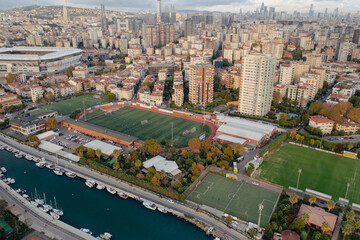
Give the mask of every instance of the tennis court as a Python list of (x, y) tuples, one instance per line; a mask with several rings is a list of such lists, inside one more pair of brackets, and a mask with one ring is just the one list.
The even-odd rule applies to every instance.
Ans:
[[(160, 143), (164, 140), (171, 144), (173, 135), (173, 145), (178, 148), (188, 146), (188, 140), (192, 138), (197, 138), (204, 134), (206, 139), (210, 134), (211, 129), (206, 124), (204, 127), (202, 123), (150, 111), (131, 107), (124, 107), (115, 111), (100, 115), (87, 120), (87, 122), (96, 125), (116, 131), (136, 137), (144, 141), (148, 139), (154, 138)], [(93, 114), (98, 114), (98, 112)]]
[(201, 205), (206, 205), (231, 215), (248, 222), (258, 223), (259, 206), (261, 203), (264, 207), (262, 211), (261, 225), (263, 228), (270, 219), (271, 215), (277, 200), (279, 193), (274, 192), (249, 184), (232, 180), (224, 177), (213, 174), (209, 174), (190, 195), (187, 199)]
[(41, 109), (44, 109), (53, 110), (57, 112), (61, 115), (66, 115), (71, 113), (76, 110), (81, 110), (85, 107), (86, 108), (99, 104), (106, 102), (103, 99), (94, 97), (95, 96), (87, 95), (83, 95), (81, 96), (75, 97), (73, 98), (58, 102), (48, 105), (42, 106)]

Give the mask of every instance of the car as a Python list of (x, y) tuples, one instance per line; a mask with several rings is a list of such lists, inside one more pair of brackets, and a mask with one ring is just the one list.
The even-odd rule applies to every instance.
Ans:
[(349, 139), (355, 139), (353, 137), (349, 137)]
[(168, 199), (168, 202), (172, 204), (176, 203), (175, 202), (174, 200), (170, 199)]
[(327, 139), (330, 141), (332, 141), (332, 138)]
[(345, 141), (346, 140), (350, 139), (348, 137), (344, 137)]
[(254, 181), (252, 181), (252, 184), (256, 186), (259, 186), (260, 184), (258, 182)]

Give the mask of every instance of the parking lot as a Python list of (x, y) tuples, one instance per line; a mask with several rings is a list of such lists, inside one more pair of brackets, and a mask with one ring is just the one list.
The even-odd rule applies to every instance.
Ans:
[(49, 140), (48, 141), (61, 146), (67, 149), (71, 150), (81, 145), (83, 145), (95, 139), (93, 139), (93, 138), (77, 132), (71, 131), (65, 128), (59, 127), (58, 130), (59, 136), (53, 138)]

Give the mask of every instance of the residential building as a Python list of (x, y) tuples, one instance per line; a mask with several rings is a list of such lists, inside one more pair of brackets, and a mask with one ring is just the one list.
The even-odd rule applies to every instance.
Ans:
[(208, 64), (203, 64), (201, 65), (196, 65), (190, 66), (190, 70), (189, 91), (189, 99), (190, 103), (195, 104), (205, 104), (213, 102), (213, 96), (214, 74), (214, 67)]
[(239, 93), (239, 102), (238, 111), (243, 114), (259, 116), (264, 116), (270, 111), (273, 92), (273, 84), (275, 73), (276, 59), (274, 56), (262, 54), (251, 54), (243, 57), (242, 62)]
[(331, 134), (332, 131), (334, 127), (334, 121), (331, 120), (325, 117), (320, 115), (315, 115), (317, 116), (311, 116), (309, 120), (309, 126), (313, 128), (319, 128), (323, 134)]
[(45, 120), (39, 119), (33, 116), (23, 114), (11, 120), (10, 123), (12, 130), (13, 130), (22, 134), (26, 136), (35, 134), (41, 131), (45, 130)]
[(340, 122), (335, 124), (335, 130), (339, 131), (337, 132), (343, 131), (347, 134), (352, 134), (357, 133), (357, 132), (360, 128), (360, 124), (354, 122), (349, 119), (345, 119), (345, 118)]
[(22, 100), (18, 98), (19, 97), (15, 94), (10, 94), (12, 93), (8, 94), (7, 94), (0, 96), (0, 103), (2, 106), (2, 108), (6, 108), (10, 106), (16, 106), (22, 104)]
[(287, 86), (292, 84), (294, 76), (294, 69), (293, 65), (289, 64), (283, 64), (280, 66), (279, 83), (280, 84), (285, 85)]
[(34, 86), (30, 87), (31, 98), (33, 102), (36, 102), (37, 100), (42, 98), (43, 96), (43, 92), (44, 92), (42, 87), (40, 86)]

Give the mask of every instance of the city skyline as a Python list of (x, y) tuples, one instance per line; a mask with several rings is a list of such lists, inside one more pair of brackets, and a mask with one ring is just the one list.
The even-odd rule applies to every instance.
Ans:
[[(226, 0), (221, 2), (212, 0), (208, 1), (197, 0), (191, 1), (187, 0), (183, 1), (175, 0), (162, 0), (162, 6), (174, 4), (177, 10), (215, 11), (220, 12), (238, 12), (241, 8), (243, 13), (248, 11), (252, 12), (261, 7), (262, 1), (267, 6), (276, 8), (277, 11), (281, 11), (294, 12), (292, 11), (308, 12), (310, 8), (311, 4), (313, 4), (315, 12), (324, 12), (326, 7), (330, 13), (338, 7), (340, 11), (357, 13), (360, 9), (353, 9), (357, 2), (353, 0), (333, 1), (335, 0), (318, 0), (314, 1), (308, 0), (300, 2), (293, 0), (279, 0), (273, 1), (267, 0), (263, 1), (259, 0)], [(104, 1), (92, 0), (88, 1), (80, 0), (71, 0), (67, 2), (69, 7), (94, 8), (99, 8), (99, 4), (104, 4), (106, 8), (110, 10), (137, 11), (156, 11), (156, 0), (143, 0), (145, 1), (136, 0), (129, 2), (125, 1), (121, 2), (110, 0)], [(22, 6), (40, 5), (49, 6), (53, 6), (63, 3), (55, 0), (25, 0), (20, 2), (4, 2), (0, 4), (0, 9), (9, 9)]]

